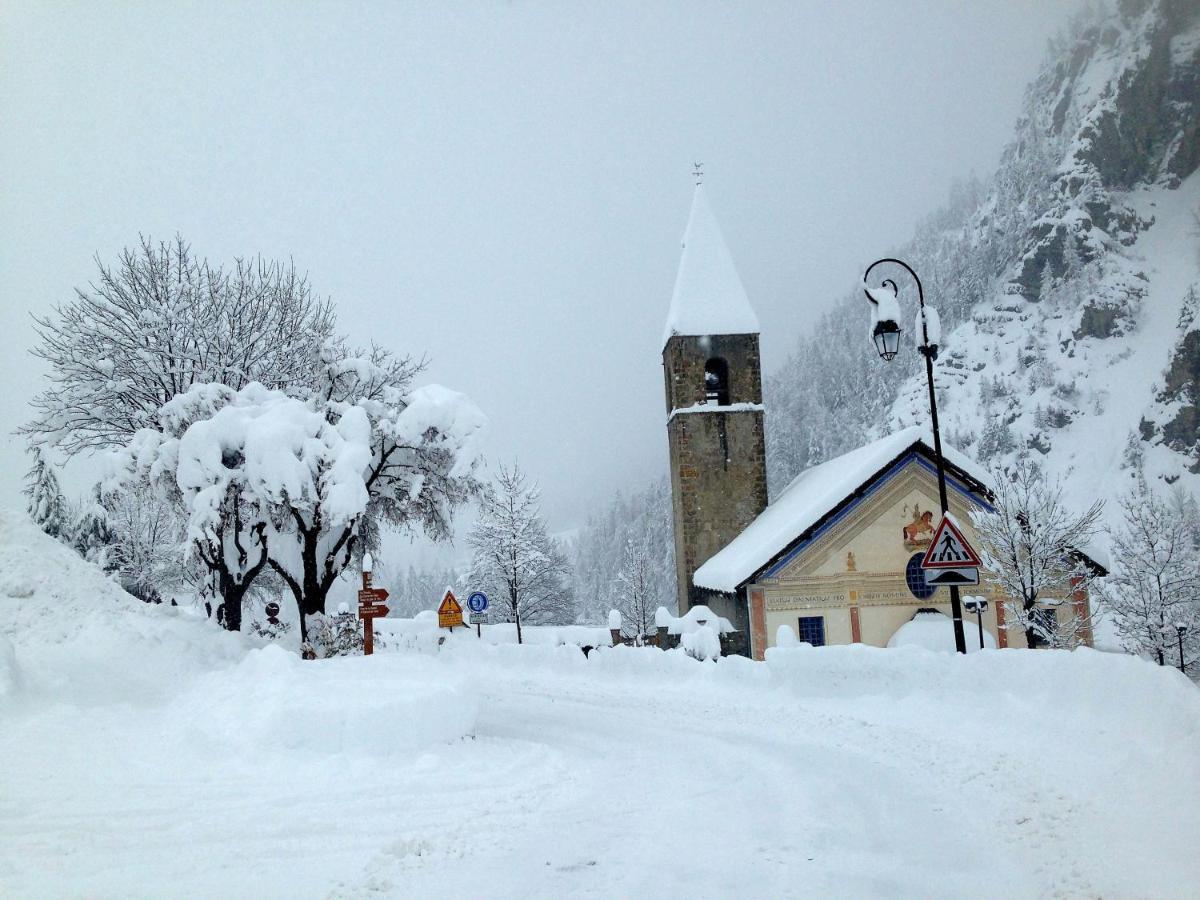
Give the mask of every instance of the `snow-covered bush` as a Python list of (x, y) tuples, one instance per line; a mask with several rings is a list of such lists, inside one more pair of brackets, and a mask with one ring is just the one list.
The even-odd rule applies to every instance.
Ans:
[(333, 615), (314, 614), (308, 618), (308, 640), (316, 652), (318, 658), (329, 658), (337, 656), (358, 655), (363, 652), (364, 637), (362, 623), (348, 608), (346, 604), (341, 604), (337, 614)]

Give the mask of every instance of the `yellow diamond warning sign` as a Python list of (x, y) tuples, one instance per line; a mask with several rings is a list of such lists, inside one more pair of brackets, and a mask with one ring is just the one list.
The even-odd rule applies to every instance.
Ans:
[(438, 610), (439, 627), (450, 628), (464, 625), (461, 606), (452, 591), (447, 589)]

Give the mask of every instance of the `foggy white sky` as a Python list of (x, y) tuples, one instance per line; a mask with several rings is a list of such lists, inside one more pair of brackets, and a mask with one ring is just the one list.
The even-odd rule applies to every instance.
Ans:
[(199, 254), (224, 261), (236, 254), (294, 258), (319, 292), (335, 298), (343, 331), (431, 359), (428, 378), (467, 392), (493, 420), (489, 458), (519, 461), (541, 482), (553, 528), (578, 524), (592, 501), (666, 470), (666, 441), (659, 345), (690, 201), (692, 161), (705, 162), (707, 190), (763, 327), (764, 370), (777, 368), (806, 320), (855, 283), (865, 264), (907, 239), (914, 223), (941, 203), (954, 177), (992, 172), (1049, 37), (1077, 5), (1066, 0), (988, 0), (932, 2), (368, 4), (264, 3), (8, 3), (0, 11), (0, 319), (6, 350), (0, 362), (0, 505), (15, 505), (27, 461), (15, 429), (45, 373), (25, 351), (34, 341), (29, 312), (44, 312), (93, 277), (93, 254), (110, 261), (141, 232), (164, 239), (180, 231)]

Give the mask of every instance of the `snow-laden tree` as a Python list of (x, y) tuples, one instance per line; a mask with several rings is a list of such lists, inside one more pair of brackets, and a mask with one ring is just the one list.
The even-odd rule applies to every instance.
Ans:
[(168, 499), (146, 482), (137, 482), (104, 498), (107, 526), (112, 538), (109, 552), (118, 579), (128, 592), (148, 602), (170, 592), (196, 592), (205, 576), (188, 553), (187, 522), (180, 505)]
[(27, 474), (24, 492), (27, 499), (27, 511), (30, 517), (44, 532), (52, 537), (70, 540), (71, 513), (61, 492), (57, 478), (51, 466), (47, 463), (40, 447), (32, 444), (30, 451), (34, 459)]
[(1071, 598), (1076, 591), (1089, 591), (1094, 575), (1080, 554), (1095, 538), (1103, 507), (1100, 500), (1082, 513), (1073, 513), (1065, 503), (1060, 485), (1049, 482), (1039, 466), (1028, 460), (1019, 460), (1009, 471), (995, 470), (992, 479), (994, 491), (993, 511), (979, 510), (972, 514), (984, 568), (997, 585), (1005, 600), (1005, 628), (1024, 631), (1030, 649), (1042, 644), (1054, 647), (1076, 647), (1091, 627), (1090, 615), (1082, 616)]
[(571, 554), (573, 567), (578, 621), (585, 624), (602, 624), (606, 610), (620, 606), (619, 577), (627, 545), (630, 540), (645, 548), (649, 563), (647, 573), (651, 596), (651, 610), (661, 604), (673, 610), (676, 604), (675, 568), (670, 484), (666, 478), (660, 478), (642, 490), (629, 494), (617, 494), (607, 506), (591, 513), (585, 526), (575, 539)]
[(56, 445), (66, 453), (123, 446), (142, 427), (154, 427), (161, 406), (196, 383), (222, 383), (236, 390), (254, 381), (285, 391), (308, 384), (320, 349), (332, 337), (335, 321), (331, 304), (314, 296), (306, 280), (292, 265), (253, 260), (237, 260), (228, 271), (197, 257), (179, 236), (173, 242), (155, 244), (143, 237), (138, 248), (125, 250), (114, 267), (97, 261), (98, 279), (48, 316), (36, 319), (39, 341), (33, 352), (49, 364), (51, 385), (31, 402), (36, 416), (21, 429), (35, 441)]
[(1158, 496), (1141, 476), (1134, 485), (1120, 500), (1121, 523), (1109, 530), (1115, 566), (1104, 588), (1105, 603), (1127, 648), (1156, 660), (1160, 665), (1177, 663), (1179, 650), (1178, 626), (1184, 627), (1184, 667), (1193, 671), (1200, 663), (1200, 519), (1193, 499), (1177, 490), (1168, 500)]
[(477, 491), (474, 469), (485, 418), (465, 397), (436, 385), (407, 390), (413, 366), (379, 351), (357, 357), (331, 345), (323, 353), (313, 389), (305, 400), (253, 383), (237, 391), (220, 384), (198, 384), (161, 407), (157, 429), (141, 429), (117, 458), (117, 478), (109, 486), (141, 476), (175, 493), (188, 513), (188, 537), (193, 550), (218, 582), (227, 628), (240, 627), (241, 601), (268, 565), (292, 591), (300, 613), (302, 639), (307, 639), (305, 616), (324, 612), (329, 589), (354, 558), (371, 545), (381, 526), (421, 532), (437, 540), (448, 535), (451, 513)]
[(510, 469), (500, 466), (494, 485), (485, 490), (480, 497), (478, 518), (469, 536), (469, 544), (473, 552), (472, 566), (468, 579), (471, 585), (482, 587), (493, 603), (492, 609), (500, 620), (515, 622), (519, 644), (523, 641), (522, 624), (562, 624), (572, 620), (574, 611), (569, 581), (570, 569), (564, 553), (555, 540), (549, 536), (540, 512), (540, 492), (536, 485), (529, 482), (517, 465)]
[(480, 491), (475, 474), (486, 418), (465, 396), (433, 384), (410, 390), (411, 378), (418, 368), (408, 359), (395, 359), (381, 349), (357, 356), (339, 347), (327, 349), (323, 356), (323, 380), (313, 401), (333, 431), (326, 430), (325, 447), (315, 458), (316, 476), (307, 502), (291, 502), (275, 507), (274, 533), (289, 540), (273, 539), (270, 564), (291, 589), (305, 615), (325, 611), (325, 600), (334, 582), (356, 556), (377, 548), (380, 528), (422, 534), (436, 541), (450, 537), (453, 512)]
[(655, 613), (660, 604), (659, 597), (655, 591), (655, 582), (650, 545), (644, 535), (631, 536), (627, 538), (617, 579), (616, 591), (623, 633), (640, 645), (646, 636), (655, 633)]

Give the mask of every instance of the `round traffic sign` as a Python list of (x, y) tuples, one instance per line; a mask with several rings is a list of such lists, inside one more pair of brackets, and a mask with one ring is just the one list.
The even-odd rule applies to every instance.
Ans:
[(488, 606), (488, 599), (484, 593), (480, 592), (473, 592), (467, 599), (468, 608), (475, 613), (480, 613), (486, 610)]

